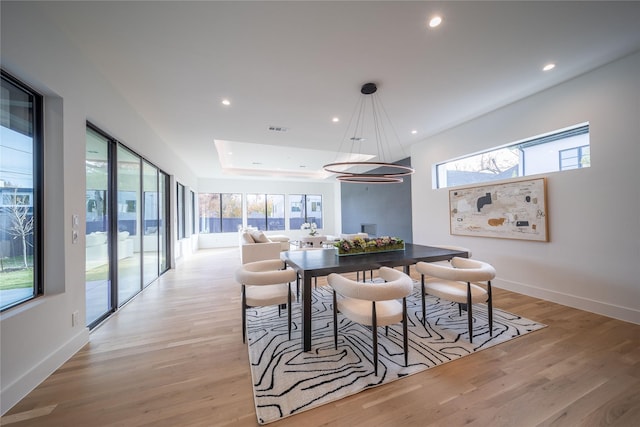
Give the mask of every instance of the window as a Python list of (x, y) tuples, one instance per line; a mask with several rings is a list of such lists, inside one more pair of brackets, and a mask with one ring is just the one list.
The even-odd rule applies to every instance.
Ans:
[(185, 222), (186, 218), (185, 211), (185, 188), (183, 184), (177, 183), (177, 195), (176, 193), (177, 200), (176, 204), (177, 208), (177, 214), (178, 240), (185, 238), (186, 228)]
[(262, 230), (266, 230), (266, 196), (263, 194), (247, 194), (246, 198), (247, 202), (246, 211), (247, 209), (247, 225)]
[(195, 234), (196, 232), (196, 219), (195, 215), (196, 209), (196, 201), (195, 192), (191, 191), (190, 192), (190, 224), (191, 234)]
[(266, 200), (267, 230), (285, 230), (285, 195), (267, 195)]
[(562, 150), (559, 153), (559, 170), (565, 170), (586, 167), (590, 167), (590, 147), (588, 145)]
[(42, 205), (41, 201), (42, 179), (43, 127), (42, 112), (43, 100), (41, 96), (6, 73), (2, 70), (0, 105), (0, 276), (0, 309), (3, 310), (31, 299), (43, 292), (40, 276), (41, 254)]
[(303, 223), (315, 223), (320, 230), (323, 226), (322, 209), (322, 195), (309, 195), (293, 194), (289, 196), (289, 229), (300, 229)]
[(285, 195), (255, 194), (247, 194), (247, 225), (263, 230), (285, 230), (284, 207)]
[(220, 233), (222, 229), (221, 212), (221, 203), (220, 194), (216, 193), (201, 193), (198, 195), (199, 221), (200, 233)]
[(86, 325), (91, 329), (95, 327), (157, 278), (168, 269), (167, 256), (170, 245), (167, 224), (169, 200), (168, 175), (91, 123), (87, 123), (85, 151), (85, 168), (86, 184), (85, 277)]
[(242, 225), (242, 195), (234, 193), (200, 193), (198, 197), (200, 230), (201, 233), (209, 233), (236, 232)]
[(589, 124), (587, 123), (518, 142), (436, 165), (436, 188), (442, 188), (540, 174), (590, 166)]

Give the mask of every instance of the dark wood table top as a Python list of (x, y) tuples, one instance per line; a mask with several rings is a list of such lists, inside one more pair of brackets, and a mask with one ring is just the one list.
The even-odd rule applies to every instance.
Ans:
[(377, 269), (383, 266), (391, 267), (412, 265), (420, 261), (432, 262), (450, 259), (455, 256), (468, 257), (467, 252), (407, 243), (404, 250), (353, 255), (338, 256), (335, 248), (328, 249), (289, 251), (281, 253), (281, 259), (294, 269), (307, 275), (316, 276), (325, 276), (333, 272), (338, 273)]

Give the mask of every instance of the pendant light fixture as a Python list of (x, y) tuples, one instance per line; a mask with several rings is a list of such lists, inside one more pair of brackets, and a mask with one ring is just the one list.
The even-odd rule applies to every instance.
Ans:
[[(346, 141), (346, 135), (351, 134), (350, 143), (349, 159), (355, 158), (355, 154), (371, 151), (374, 143), (377, 151), (377, 156), (374, 161), (368, 161), (354, 160), (330, 163), (322, 166), (326, 172), (338, 174), (336, 179), (342, 182), (373, 184), (402, 183), (404, 177), (414, 173), (414, 169), (410, 167), (393, 163), (387, 161), (391, 154), (387, 133), (392, 132), (399, 146), (404, 152), (386, 112), (378, 95), (376, 95), (377, 87), (376, 83), (366, 83), (361, 88), (361, 96), (346, 131), (339, 150), (340, 153)], [(367, 117), (370, 113), (372, 119), (367, 123)], [(388, 124), (386, 127), (384, 118)]]

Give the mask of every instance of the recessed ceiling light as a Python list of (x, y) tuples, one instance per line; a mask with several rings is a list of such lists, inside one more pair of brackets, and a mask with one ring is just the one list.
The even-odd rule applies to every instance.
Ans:
[(555, 64), (553, 63), (549, 63), (543, 67), (543, 71), (549, 71), (555, 68)]
[(437, 15), (431, 18), (429, 22), (429, 27), (434, 28), (439, 26), (442, 22), (442, 17)]
[(339, 122), (339, 118), (337, 117), (333, 117), (332, 120), (332, 122), (336, 123)]
[(415, 129), (411, 131), (411, 134), (415, 135), (416, 133), (417, 135), (417, 129), (416, 131)]
[(231, 104), (230, 100), (226, 99), (223, 99), (222, 102), (223, 105), (228, 106)]

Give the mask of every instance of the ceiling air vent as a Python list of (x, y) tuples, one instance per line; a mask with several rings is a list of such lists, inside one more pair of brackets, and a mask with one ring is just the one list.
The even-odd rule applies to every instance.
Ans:
[(277, 126), (269, 126), (269, 128), (267, 128), (271, 131), (278, 132), (288, 132), (289, 130), (289, 128)]

